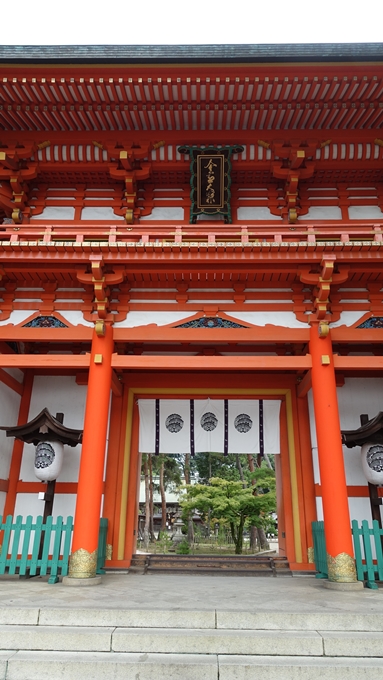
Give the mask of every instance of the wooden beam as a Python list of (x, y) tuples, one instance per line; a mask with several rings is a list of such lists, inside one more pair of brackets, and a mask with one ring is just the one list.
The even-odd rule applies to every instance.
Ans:
[(4, 479), (0, 479), (0, 492), (6, 492), (8, 491), (9, 481)]
[(112, 371), (112, 384), (111, 388), (114, 395), (118, 397), (121, 397), (123, 393), (123, 385), (121, 381), (119, 379), (115, 371), (113, 369)]
[(24, 354), (22, 355), (0, 355), (0, 367), (7, 368), (18, 368), (23, 369), (28, 368), (41, 369), (39, 368), (60, 369), (88, 369), (90, 364), (90, 354), (78, 355), (61, 355), (47, 354), (43, 355), (33, 354)]
[(91, 342), (93, 329), (94, 328), (80, 325), (75, 327), (65, 328), (29, 328), (10, 325), (0, 326), (0, 339), (4, 341), (45, 342)]
[[(215, 345), (233, 343), (247, 343), (251, 344), (260, 343), (306, 343), (309, 339), (309, 327), (301, 329), (269, 325), (262, 327), (250, 326), (246, 328), (180, 328), (168, 326), (158, 326), (154, 324), (132, 328), (114, 328), (114, 339), (116, 343), (121, 342), (154, 343), (167, 342), (206, 344), (213, 343)], [(185, 319), (184, 321), (179, 321), (178, 326), (189, 320)], [(238, 324), (246, 323), (237, 319)]]
[[(299, 384), (297, 388), (297, 397), (302, 398), (307, 395), (307, 394), (311, 388), (311, 371), (308, 371), (305, 375), (302, 380)], [(345, 382), (344, 376), (341, 374), (337, 373), (335, 377), (336, 381), (336, 387), (342, 387)]]
[(113, 369), (130, 370), (139, 370), (192, 371), (245, 371), (274, 370), (272, 371), (297, 370), (307, 370), (311, 368), (311, 355), (298, 356), (191, 356), (131, 355), (120, 355), (114, 354), (112, 358), (112, 365)]
[(378, 328), (372, 329), (366, 329), (350, 328), (345, 326), (342, 326), (331, 329), (331, 338), (333, 343), (346, 343), (369, 344), (383, 344), (383, 329)]
[[(0, 381), (5, 384), (11, 389), (17, 393), (21, 396), (23, 393), (23, 383), (21, 383), (8, 373), (4, 369), (0, 368)], [(19, 355), (11, 355), (16, 358)]]
[(383, 356), (344, 356), (334, 355), (334, 366), (336, 370), (350, 370), (373, 371), (383, 371)]

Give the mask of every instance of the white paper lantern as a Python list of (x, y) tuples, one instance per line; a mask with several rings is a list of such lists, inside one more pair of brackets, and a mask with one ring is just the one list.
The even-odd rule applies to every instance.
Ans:
[(37, 478), (43, 481), (51, 481), (57, 479), (62, 467), (64, 451), (64, 446), (61, 442), (55, 441), (44, 441), (46, 442), (41, 442), (36, 446), (35, 453), (34, 471)]
[(368, 482), (377, 485), (383, 484), (383, 444), (377, 444), (372, 442), (368, 442), (362, 446), (361, 451), (363, 472)]

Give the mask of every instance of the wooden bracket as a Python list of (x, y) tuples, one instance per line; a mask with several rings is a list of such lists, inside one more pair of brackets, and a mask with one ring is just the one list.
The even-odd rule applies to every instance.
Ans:
[(299, 186), (299, 181), (310, 178), (314, 174), (315, 164), (312, 159), (315, 157), (316, 149), (328, 144), (331, 140), (324, 142), (320, 142), (316, 140), (292, 142), (288, 141), (278, 141), (270, 143), (262, 140), (258, 140), (258, 145), (264, 148), (271, 149), (273, 155), (273, 159), (271, 163), (273, 176), (278, 179), (284, 180), (285, 204), (281, 212), (282, 217), (287, 219), (289, 223), (294, 224), (300, 215)]
[(156, 142), (155, 143), (149, 142), (133, 145), (127, 149), (117, 145), (113, 146), (105, 146), (98, 142), (94, 141), (93, 144), (103, 150), (106, 150), (111, 163), (109, 167), (109, 173), (111, 178), (119, 181), (123, 181), (125, 185), (124, 200), (125, 198), (125, 205), (121, 210), (117, 212), (123, 216), (127, 224), (133, 224), (135, 220), (138, 221), (140, 214), (140, 209), (137, 204), (137, 182), (149, 179), (151, 174), (151, 161), (149, 160), (151, 151), (166, 145), (164, 141)]

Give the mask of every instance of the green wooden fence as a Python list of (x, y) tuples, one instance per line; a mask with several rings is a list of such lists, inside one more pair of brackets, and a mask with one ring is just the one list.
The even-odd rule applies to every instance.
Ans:
[[(363, 521), (360, 528), (357, 521), (353, 519), (352, 526), (357, 575), (358, 580), (365, 581), (368, 588), (377, 589), (378, 587), (376, 581), (383, 581), (383, 553), (382, 548), (383, 530), (379, 528), (379, 524), (377, 520), (373, 520), (371, 529), (369, 526), (367, 520)], [(376, 559), (373, 558), (373, 553), (372, 546), (376, 547), (375, 548)]]
[(326, 579), (328, 578), (327, 555), (325, 538), (324, 527), (324, 521), (317, 521), (312, 523), (312, 529), (314, 549), (314, 559), (317, 573), (316, 574), (316, 578)]
[[(377, 581), (383, 581), (383, 529), (380, 529), (377, 520), (373, 521), (371, 529), (367, 520), (363, 520), (361, 526), (359, 527), (357, 520), (352, 520), (352, 530), (357, 576), (357, 580), (365, 582), (367, 587), (374, 589), (378, 589)], [(317, 572), (316, 578), (328, 578), (327, 556), (324, 527), (324, 521), (312, 522), (313, 539), (314, 545), (314, 559)], [(373, 556), (373, 548), (375, 548), (375, 559)]]
[[(54, 521), (52, 516), (47, 517), (47, 522), (43, 525), (43, 516), (38, 516), (34, 522), (32, 516), (25, 517), (17, 516), (15, 522), (12, 516), (8, 516), (3, 523), (0, 515), (0, 530), (3, 534), (0, 552), (0, 574), (17, 574), (21, 576), (49, 575), (48, 583), (53, 584), (59, 581), (59, 575), (67, 576), (73, 528), (73, 517), (69, 516), (65, 522), (61, 515)], [(106, 539), (108, 520), (101, 517), (98, 550), (97, 573), (104, 573), (104, 567), (106, 552)]]

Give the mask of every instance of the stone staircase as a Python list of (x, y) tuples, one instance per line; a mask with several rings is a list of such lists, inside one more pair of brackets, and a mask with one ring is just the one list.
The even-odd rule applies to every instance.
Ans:
[(268, 680), (381, 680), (383, 668), (383, 614), (246, 612), (232, 611), (133, 610), (121, 609), (10, 608), (0, 608), (0, 680), (110, 680)]
[(274, 555), (251, 556), (239, 555), (220, 556), (216, 555), (200, 555), (150, 554), (151, 555), (133, 554), (129, 573), (147, 574), (160, 573), (177, 573), (222, 576), (228, 575), (233, 576), (292, 576), (287, 558)]

